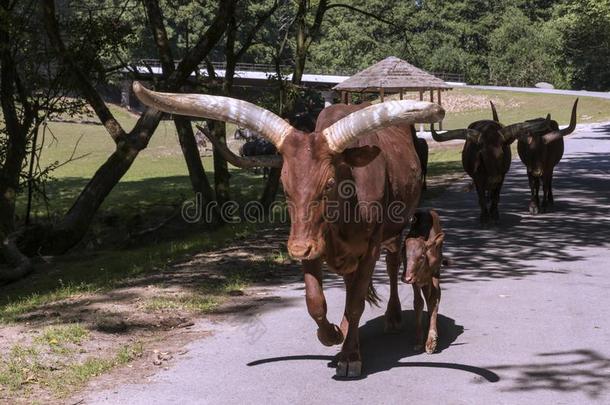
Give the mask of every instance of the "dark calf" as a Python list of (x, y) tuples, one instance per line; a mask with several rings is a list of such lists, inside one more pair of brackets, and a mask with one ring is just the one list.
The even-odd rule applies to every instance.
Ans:
[(414, 216), (412, 224), (404, 243), (404, 271), (402, 277), (403, 282), (413, 285), (414, 295), (414, 307), (416, 318), (416, 350), (421, 350), (424, 341), (423, 337), (422, 316), (425, 298), (430, 319), (428, 335), (425, 345), (425, 351), (430, 354), (436, 350), (438, 336), (437, 323), (438, 309), (441, 295), (440, 282), (440, 269), (442, 262), (442, 246), (444, 238), (438, 213), (433, 210), (428, 211), (417, 211)]

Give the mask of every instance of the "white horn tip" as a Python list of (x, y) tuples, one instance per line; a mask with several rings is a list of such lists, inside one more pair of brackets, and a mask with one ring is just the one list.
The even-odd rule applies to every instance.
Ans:
[(133, 88), (134, 93), (142, 93), (144, 89), (144, 86), (138, 81), (134, 81), (132, 85), (132, 90)]

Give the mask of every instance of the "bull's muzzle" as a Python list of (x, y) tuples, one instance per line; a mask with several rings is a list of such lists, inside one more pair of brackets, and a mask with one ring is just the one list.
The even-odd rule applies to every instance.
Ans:
[(292, 258), (300, 260), (312, 260), (318, 258), (320, 255), (320, 250), (318, 244), (314, 242), (300, 242), (288, 242), (288, 252)]

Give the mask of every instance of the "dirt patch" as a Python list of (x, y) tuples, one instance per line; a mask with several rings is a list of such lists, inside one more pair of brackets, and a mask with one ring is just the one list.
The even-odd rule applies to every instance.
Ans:
[(301, 276), (298, 265), (286, 258), (284, 245), (288, 231), (284, 227), (263, 230), (235, 245), (212, 252), (198, 254), (185, 261), (169, 264), (166, 269), (157, 273), (130, 280), (110, 291), (82, 294), (41, 306), (16, 317), (15, 324), (0, 326), (0, 354), (4, 362), (0, 367), (0, 403), (64, 403), (66, 396), (72, 396), (88, 384), (96, 388), (110, 387), (118, 380), (125, 382), (137, 381), (153, 374), (161, 367), (168, 367), (183, 354), (185, 344), (210, 334), (202, 325), (204, 320), (222, 321), (226, 316), (238, 312), (242, 314), (273, 299), (272, 287), (277, 284), (299, 280)]

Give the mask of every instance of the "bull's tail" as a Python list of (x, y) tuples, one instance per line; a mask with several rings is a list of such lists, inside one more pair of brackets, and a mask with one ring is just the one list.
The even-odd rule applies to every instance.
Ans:
[(375, 306), (379, 308), (381, 299), (377, 293), (377, 292), (373, 284), (373, 280), (371, 279), (368, 289), (367, 295), (365, 299), (370, 305)]

